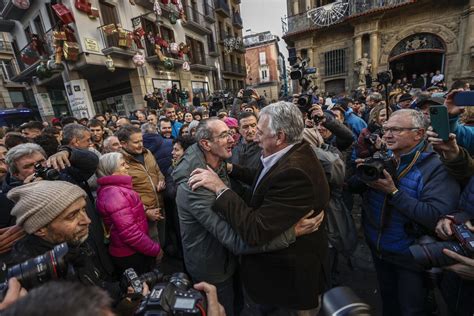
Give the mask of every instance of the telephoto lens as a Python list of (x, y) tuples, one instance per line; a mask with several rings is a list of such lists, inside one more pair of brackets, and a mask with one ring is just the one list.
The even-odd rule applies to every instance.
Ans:
[(409, 249), (416, 263), (420, 265), (425, 269), (430, 269), (434, 267), (443, 267), (451, 265), (459, 262), (445, 255), (442, 250), (446, 248), (455, 252), (461, 255), (470, 257), (465, 251), (459, 242), (453, 241), (437, 241), (424, 235), (425, 239), (417, 244), (410, 246)]
[(368, 316), (372, 315), (370, 306), (361, 301), (361, 300), (350, 288), (346, 287), (336, 287), (328, 291), (323, 294), (322, 303), (322, 307), (323, 315), (328, 316)]

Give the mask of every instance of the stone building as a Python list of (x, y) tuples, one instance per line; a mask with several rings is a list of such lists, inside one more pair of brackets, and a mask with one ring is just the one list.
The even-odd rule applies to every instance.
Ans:
[[(25, 83), (30, 87), (42, 116), (47, 118), (71, 113), (78, 117), (89, 117), (107, 110), (127, 114), (131, 111), (145, 106), (144, 95), (156, 91), (165, 94), (173, 85), (187, 92), (188, 100), (192, 100), (194, 95), (199, 95), (202, 101), (207, 100), (212, 92), (226, 87), (237, 88), (238, 82), (227, 85), (227, 77), (220, 70), (226, 69), (227, 60), (237, 65), (236, 59), (241, 53), (234, 51), (231, 56), (223, 55), (224, 49), (217, 44), (217, 21), (223, 21), (239, 31), (243, 27), (239, 14), (239, 0), (97, 0), (30, 1), (26, 7), (20, 8), (21, 2), (14, 0), (2, 0), (0, 31), (8, 31), (19, 71), (11, 80), (20, 83)], [(231, 1), (232, 15), (229, 8), (229, 18), (217, 17), (222, 1), (230, 8), (227, 1)], [(242, 78), (243, 74), (231, 63), (231, 78)], [(53, 4), (59, 4), (65, 15), (60, 17)], [(138, 51), (144, 58), (135, 58)], [(231, 36), (241, 34), (236, 30)]]
[(264, 32), (255, 34), (244, 36), (244, 43), (246, 50), (245, 58), (247, 69), (247, 74), (246, 83), (248, 88), (256, 89), (259, 94), (269, 99), (278, 99), (280, 91), (280, 71), (279, 48), (278, 46), (279, 38), (269, 32)]
[[(317, 67), (316, 83), (322, 91), (336, 93), (353, 90), (362, 85), (361, 78), (364, 73), (369, 77), (375, 78), (378, 72), (391, 70), (395, 79), (406, 77), (410, 80), (411, 76), (440, 71), (444, 74), (448, 85), (458, 79), (474, 82), (474, 0), (435, 1), (431, 0), (387, 0), (383, 1), (371, 0), (287, 0), (288, 17), (283, 18), (284, 38), (290, 50), (294, 48), (297, 56), (311, 58), (310, 66)], [(363, 68), (362, 63), (369, 66)]]

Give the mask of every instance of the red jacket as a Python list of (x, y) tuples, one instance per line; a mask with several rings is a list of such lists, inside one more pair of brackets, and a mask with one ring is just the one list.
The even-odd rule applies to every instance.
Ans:
[(132, 177), (128, 176), (123, 176), (113, 175), (104, 177), (98, 179), (99, 188), (97, 192), (97, 197), (96, 206), (103, 219), (104, 223), (110, 230), (110, 238), (109, 253), (115, 257), (123, 257), (132, 255), (138, 252), (151, 257), (156, 257), (160, 250), (160, 245), (152, 240), (148, 235), (148, 226), (143, 203), (141, 202), (139, 194), (132, 190)]

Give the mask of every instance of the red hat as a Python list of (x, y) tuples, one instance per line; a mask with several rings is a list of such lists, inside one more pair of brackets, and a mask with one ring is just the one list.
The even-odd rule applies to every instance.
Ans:
[(231, 117), (227, 117), (223, 120), (226, 125), (230, 128), (239, 128), (237, 119)]

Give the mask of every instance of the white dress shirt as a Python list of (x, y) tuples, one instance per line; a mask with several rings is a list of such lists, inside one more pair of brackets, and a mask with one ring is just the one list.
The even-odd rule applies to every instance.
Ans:
[(255, 192), (255, 189), (258, 185), (261, 180), (270, 169), (295, 145), (291, 144), (277, 152), (267, 157), (263, 158), (263, 155), (261, 158), (263, 168), (255, 185), (254, 190)]

